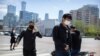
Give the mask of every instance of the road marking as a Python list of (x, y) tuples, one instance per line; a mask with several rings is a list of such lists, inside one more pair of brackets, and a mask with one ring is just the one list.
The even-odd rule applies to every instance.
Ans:
[(0, 56), (13, 56), (18, 55), (22, 55), (22, 53), (9, 53), (7, 54), (1, 54)]
[[(23, 56), (23, 48), (22, 47), (18, 47), (14, 49), (16, 50), (10, 51), (9, 47), (2, 47), (1, 49), (0, 47), (0, 52), (4, 52), (2, 53), (4, 54), (0, 54), (0, 56), (15, 56), (20, 55), (18, 56)], [(37, 52), (37, 56), (51, 56), (50, 53), (47, 53)], [(4, 50), (5, 51), (3, 51), (3, 50)], [(8, 50), (8, 51), (7, 52), (7, 50)]]
[[(5, 50), (10, 49), (10, 47), (0, 47), (0, 50)], [(20, 49), (22, 49), (22, 47), (16, 47), (15, 50)]]
[(43, 53), (38, 55), (36, 56), (51, 56), (50, 53)]

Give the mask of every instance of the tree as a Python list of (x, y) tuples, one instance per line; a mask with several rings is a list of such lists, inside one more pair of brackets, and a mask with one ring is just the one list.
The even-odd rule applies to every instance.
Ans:
[(97, 34), (99, 34), (100, 36), (100, 26), (98, 26), (97, 29)]
[(97, 34), (97, 30), (96, 26), (91, 24), (92, 25), (87, 25), (85, 28), (85, 35), (94, 36)]
[(84, 26), (85, 26), (83, 22), (81, 21), (83, 20), (78, 20), (74, 22), (75, 27), (82, 32), (84, 32)]
[(92, 36), (96, 36), (94, 35), (100, 34), (100, 27), (97, 27), (97, 25), (90, 24), (86, 25), (81, 21), (83, 20), (76, 20), (78, 21), (74, 21), (73, 24), (74, 26), (75, 24), (75, 27), (79, 30), (81, 30), (79, 31), (85, 35)]

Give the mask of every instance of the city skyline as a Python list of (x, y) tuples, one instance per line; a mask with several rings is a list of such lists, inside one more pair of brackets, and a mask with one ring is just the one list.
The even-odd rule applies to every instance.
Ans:
[[(58, 18), (59, 10), (63, 10), (65, 14), (66, 13), (69, 13), (71, 9), (72, 10), (78, 9), (82, 7), (83, 7), (83, 6), (88, 4), (92, 5), (96, 5), (100, 8), (99, 0), (89, 0), (85, 1), (81, 0), (82, 1), (78, 0), (74, 1), (75, 0), (41, 0), (43, 1), (39, 0), (8, 0), (10, 1), (6, 0), (0, 0), (0, 16), (1, 14), (0, 19), (5, 15), (7, 11), (6, 12), (7, 8), (6, 9), (7, 5), (11, 4), (12, 5), (16, 6), (16, 12), (17, 10), (16, 14), (19, 15), (19, 11), (21, 10), (21, 2), (24, 1), (26, 2), (26, 11), (33, 12), (35, 12), (39, 14), (39, 18), (44, 19), (45, 17), (45, 13), (48, 13), (51, 20), (52, 19), (57, 19)], [(66, 5), (68, 6), (65, 6)], [(99, 12), (100, 14), (100, 11)], [(100, 16), (99, 17), (100, 19)]]

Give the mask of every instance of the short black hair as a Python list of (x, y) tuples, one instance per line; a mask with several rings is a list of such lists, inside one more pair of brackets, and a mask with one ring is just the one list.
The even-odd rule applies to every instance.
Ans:
[(76, 27), (74, 26), (70, 26), (71, 29), (76, 29)]
[(33, 21), (29, 21), (29, 25), (31, 23), (35, 24), (34, 23)]
[(72, 18), (71, 14), (65, 14), (61, 17), (64, 19), (68, 18), (68, 19), (72, 20)]

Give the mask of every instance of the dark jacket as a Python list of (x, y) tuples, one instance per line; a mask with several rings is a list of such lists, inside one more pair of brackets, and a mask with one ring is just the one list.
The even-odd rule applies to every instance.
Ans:
[(16, 40), (15, 35), (15, 34), (12, 30), (10, 33), (11, 38), (10, 43), (15, 43), (15, 38)]
[(72, 49), (80, 49), (81, 47), (81, 41), (80, 32), (77, 30), (76, 30), (71, 34), (72, 38)]
[(55, 45), (55, 49), (58, 50), (63, 50), (64, 52), (64, 48), (67, 46), (65, 45), (68, 45), (70, 46), (71, 44), (71, 40), (70, 31), (69, 27), (65, 27), (61, 24), (59, 25), (54, 27), (53, 32), (53, 38)]
[(23, 36), (23, 48), (27, 50), (35, 50), (36, 49), (35, 46), (36, 46), (35, 43), (36, 36), (37, 36), (41, 38), (42, 38), (42, 35), (38, 32), (34, 32), (34, 34), (31, 30), (27, 29), (26, 31), (22, 31), (20, 35), (19, 35), (17, 39), (17, 43), (19, 43)]
[(12, 31), (11, 30), (10, 35), (11, 37), (15, 37), (15, 33)]

